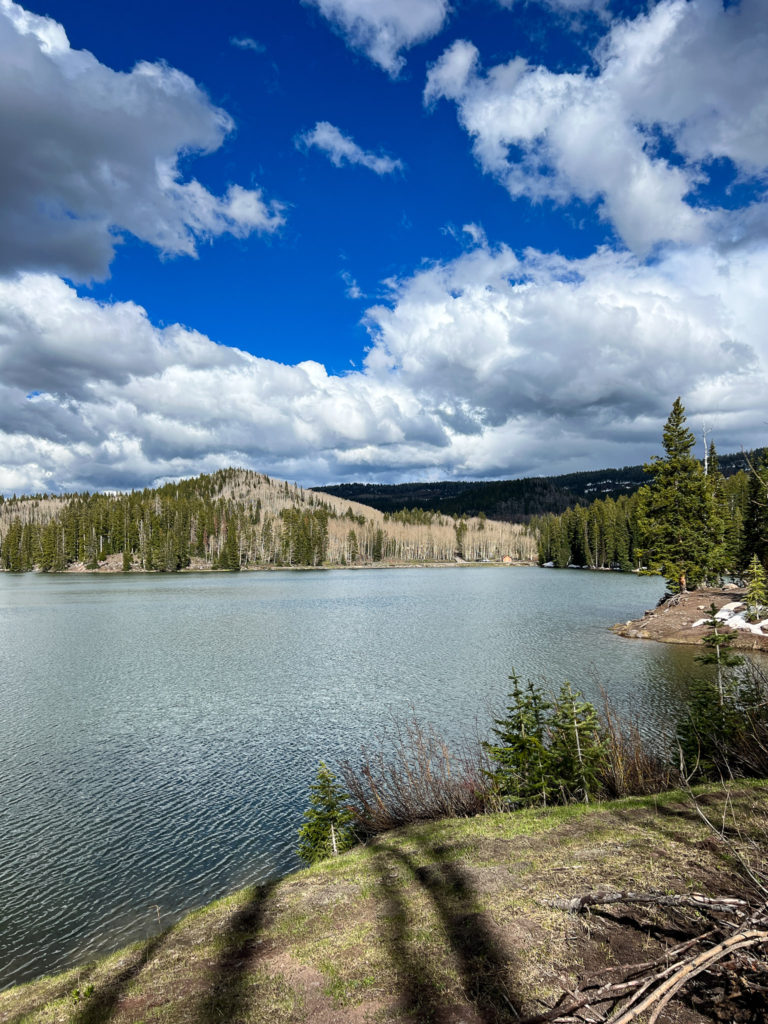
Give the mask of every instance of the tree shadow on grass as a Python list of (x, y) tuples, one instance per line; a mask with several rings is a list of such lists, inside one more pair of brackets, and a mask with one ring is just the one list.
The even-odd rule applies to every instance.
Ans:
[[(82, 1004), (70, 1020), (70, 1024), (104, 1024), (113, 1017), (118, 1003), (132, 981), (137, 977), (153, 955), (162, 945), (169, 934), (167, 930), (146, 941), (134, 950), (127, 965), (94, 989), (90, 995), (84, 997)], [(86, 986), (81, 980), (81, 989), (85, 990)]]
[(248, 974), (256, 957), (260, 934), (263, 930), (266, 906), (273, 884), (250, 887), (245, 902), (231, 917), (221, 938), (218, 958), (210, 970), (206, 987), (195, 1012), (191, 1013), (189, 1019), (197, 1024), (220, 1024), (224, 1021), (231, 1024), (245, 1019), (246, 1005), (248, 1001)]
[[(498, 1024), (516, 1019), (521, 1013), (518, 999), (510, 989), (511, 967), (509, 954), (497, 937), (487, 916), (476, 909), (476, 893), (467, 874), (452, 857), (456, 854), (451, 848), (422, 841), (418, 844), (420, 856), (416, 857), (386, 842), (376, 844), (382, 854), (405, 867), (428, 895), (441, 922), (458, 966), (465, 998), (473, 1007), (478, 1018), (485, 1024)], [(403, 942), (399, 958), (406, 962), (407, 950)], [(413, 985), (413, 973), (408, 976), (408, 984)], [(440, 1020), (439, 1009), (433, 1019)]]
[(444, 1002), (439, 983), (427, 959), (414, 957), (408, 941), (409, 918), (407, 901), (401, 894), (390, 858), (391, 850), (387, 847), (376, 846), (373, 863), (384, 898), (385, 907), (383, 916), (382, 937), (397, 979), (402, 1007), (409, 1016), (420, 1022), (437, 1022), (443, 1018)]
[[(222, 936), (219, 955), (210, 972), (207, 986), (196, 1007), (187, 1019), (195, 1024), (232, 1024), (243, 1019), (247, 994), (247, 972), (253, 961), (257, 937), (262, 929), (265, 904), (272, 886), (266, 885), (249, 889), (246, 901), (231, 917)], [(133, 948), (125, 965), (88, 993), (91, 970), (79, 976), (76, 986), (80, 993), (81, 1001), (70, 1019), (70, 1024), (107, 1024), (117, 1013), (121, 1001), (130, 985), (141, 973), (155, 953), (161, 948), (170, 934), (169, 929)], [(26, 1010), (6, 1020), (6, 1024), (23, 1024), (32, 1011)], [(76, 989), (74, 983), (68, 980), (67, 985), (50, 998), (62, 998)]]

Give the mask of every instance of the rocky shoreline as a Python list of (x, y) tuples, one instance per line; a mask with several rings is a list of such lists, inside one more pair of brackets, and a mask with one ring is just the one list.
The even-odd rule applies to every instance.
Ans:
[(709, 628), (706, 623), (712, 603), (718, 610), (717, 617), (724, 627), (733, 629), (736, 634), (733, 647), (743, 650), (757, 650), (768, 651), (768, 620), (756, 625), (746, 623), (742, 614), (746, 607), (743, 603), (744, 590), (730, 583), (721, 588), (698, 589), (670, 597), (653, 609), (647, 610), (642, 618), (615, 625), (612, 630), (619, 635), (630, 638), (655, 640), (660, 642), (678, 644), (701, 644)]

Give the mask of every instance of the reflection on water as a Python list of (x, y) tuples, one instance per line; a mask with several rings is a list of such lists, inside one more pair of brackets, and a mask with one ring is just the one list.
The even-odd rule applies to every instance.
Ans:
[(0, 677), (4, 694), (0, 722), (0, 986), (64, 966), (156, 931), (158, 907), (163, 924), (231, 889), (294, 868), (296, 831), (318, 760), (334, 763), (385, 733), (390, 714), (406, 715), (412, 707), (455, 737), (465, 733), (487, 706), (502, 705), (510, 672), (559, 684), (566, 677), (594, 698), (602, 685), (621, 707), (639, 712), (648, 731), (657, 732), (679, 704), (695, 651), (616, 637), (606, 627), (652, 607), (664, 589), (660, 580), (619, 575), (520, 569), (466, 568), (459, 569), (170, 576), (0, 576)]

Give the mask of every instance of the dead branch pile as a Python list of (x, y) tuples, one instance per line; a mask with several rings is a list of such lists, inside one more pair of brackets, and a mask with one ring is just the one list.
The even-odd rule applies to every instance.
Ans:
[(698, 935), (667, 950), (654, 960), (609, 968), (592, 976), (573, 990), (563, 994), (556, 1004), (546, 1012), (523, 1018), (519, 1024), (573, 1024), (577, 1022), (604, 1022), (608, 1024), (628, 1024), (646, 1013), (648, 1024), (656, 1024), (664, 1008), (686, 988), (693, 1006), (717, 1019), (754, 1024), (768, 1020), (768, 901), (750, 913), (748, 901), (736, 899), (709, 899), (703, 896), (671, 896), (655, 893), (636, 893), (596, 892), (567, 901), (552, 901), (554, 905), (575, 912), (609, 903), (622, 903), (695, 908), (709, 925)]
[(765, 1024), (768, 1020), (768, 828), (764, 822), (757, 838), (744, 835), (741, 830), (716, 829), (693, 796), (696, 811), (738, 866), (743, 886), (738, 896), (718, 896), (604, 890), (582, 894), (571, 899), (546, 901), (550, 905), (577, 915), (593, 907), (617, 904), (654, 907), (676, 913), (679, 928), (681, 911), (691, 936), (653, 960), (608, 968), (580, 982), (543, 1013), (521, 1018), (519, 1024), (580, 1024), (584, 1023), (627, 1024), (640, 1019), (650, 1024), (663, 1020), (662, 1013), (674, 999), (682, 999), (707, 1018), (732, 1024)]

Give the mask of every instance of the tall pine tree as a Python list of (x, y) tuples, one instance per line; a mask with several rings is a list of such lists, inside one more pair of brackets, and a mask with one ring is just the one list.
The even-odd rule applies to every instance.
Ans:
[(638, 519), (644, 536), (643, 557), (649, 567), (661, 572), (667, 579), (667, 586), (674, 593), (687, 591), (688, 586), (695, 587), (716, 571), (712, 563), (717, 560), (715, 539), (718, 533), (714, 495), (700, 463), (691, 453), (696, 440), (693, 434), (685, 425), (685, 411), (679, 396), (675, 401), (663, 432), (664, 457), (655, 456), (643, 469), (653, 476), (653, 482), (638, 492)]
[(750, 565), (752, 557), (756, 555), (763, 567), (768, 567), (768, 451), (752, 465), (747, 487), (747, 501), (744, 524), (742, 558), (742, 564), (745, 568)]

